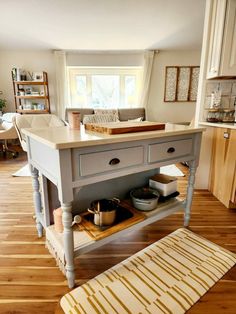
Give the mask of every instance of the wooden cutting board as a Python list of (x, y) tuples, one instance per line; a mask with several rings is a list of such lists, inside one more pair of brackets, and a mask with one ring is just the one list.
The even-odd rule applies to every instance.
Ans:
[(82, 222), (80, 223), (79, 230), (83, 230), (86, 231), (89, 236), (94, 240), (98, 240), (106, 237), (114, 233), (124, 229), (141, 221), (145, 219), (146, 217), (144, 214), (134, 209), (130, 204), (123, 202), (120, 203), (121, 208), (116, 209), (118, 210), (117, 215), (114, 225), (108, 226), (100, 227), (94, 224), (93, 221), (94, 215), (89, 213), (90, 212), (85, 212), (79, 215), (82, 217)]
[(85, 124), (85, 129), (90, 131), (94, 131), (98, 132), (112, 135), (113, 134), (121, 134), (126, 133), (137, 132), (148, 131), (161, 130), (165, 129), (165, 124), (163, 123), (151, 122), (146, 121), (138, 122), (131, 122), (124, 121), (120, 122), (99, 123), (93, 123)]

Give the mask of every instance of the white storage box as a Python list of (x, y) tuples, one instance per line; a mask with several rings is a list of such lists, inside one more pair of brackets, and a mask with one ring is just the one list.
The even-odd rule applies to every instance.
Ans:
[(167, 196), (177, 191), (177, 179), (176, 177), (163, 174), (158, 174), (156, 175), (155, 175), (149, 179), (149, 187), (156, 189), (160, 192), (161, 195), (166, 196)]

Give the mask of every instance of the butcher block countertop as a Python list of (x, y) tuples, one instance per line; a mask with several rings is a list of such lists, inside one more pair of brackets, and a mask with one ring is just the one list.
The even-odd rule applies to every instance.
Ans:
[(236, 122), (232, 123), (224, 123), (220, 122), (216, 123), (204, 122), (199, 122), (199, 125), (203, 125), (205, 128), (205, 126), (208, 127), (226, 128), (229, 129), (236, 129)]
[[(165, 125), (165, 129), (161, 130), (153, 131), (148, 131), (119, 134), (110, 135), (92, 131), (85, 130), (84, 126), (81, 126), (80, 130), (74, 130), (69, 128), (69, 126), (56, 127), (44, 128), (45, 129), (35, 128), (21, 130), (25, 135), (54, 149), (58, 149), (79, 148), (105, 144), (120, 143), (124, 141), (131, 141), (148, 139), (165, 137), (175, 135), (189, 134), (202, 132), (206, 129), (201, 127), (199, 128), (175, 124), (167, 123)], [(122, 122), (118, 122), (119, 126)]]
[(165, 129), (165, 124), (163, 123), (151, 122), (147, 121), (137, 122), (132, 122), (127, 121), (119, 123), (115, 122), (105, 123), (93, 123), (85, 124), (85, 129), (91, 131), (113, 135), (114, 134), (121, 134), (137, 132), (148, 131), (161, 130)]

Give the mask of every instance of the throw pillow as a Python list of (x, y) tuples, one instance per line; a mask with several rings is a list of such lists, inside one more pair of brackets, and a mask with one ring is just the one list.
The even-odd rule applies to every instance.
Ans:
[(97, 114), (101, 115), (104, 114), (112, 114), (116, 116), (117, 118), (118, 119), (119, 119), (118, 110), (116, 109), (94, 109), (94, 113)]
[(111, 114), (95, 114), (91, 115), (84, 115), (83, 120), (83, 124), (92, 123), (100, 123), (115, 122), (119, 122), (119, 121), (116, 116), (117, 115)]

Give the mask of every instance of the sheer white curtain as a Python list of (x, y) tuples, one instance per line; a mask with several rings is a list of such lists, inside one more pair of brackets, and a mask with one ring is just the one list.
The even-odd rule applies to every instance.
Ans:
[(68, 99), (67, 95), (68, 95), (67, 86), (67, 82), (66, 61), (66, 52), (64, 51), (54, 51), (55, 60), (56, 74), (56, 106), (57, 114), (60, 118), (64, 119), (65, 117), (65, 108), (67, 105)]
[(146, 108), (147, 108), (147, 104), (149, 95), (150, 85), (152, 70), (153, 66), (154, 56), (157, 51), (147, 51), (144, 53), (143, 72), (143, 78), (141, 91), (140, 102), (140, 106)]

